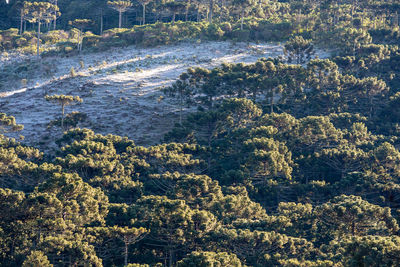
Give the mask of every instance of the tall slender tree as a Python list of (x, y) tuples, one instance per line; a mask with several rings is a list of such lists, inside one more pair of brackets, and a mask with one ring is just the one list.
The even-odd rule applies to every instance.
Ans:
[(244, 18), (245, 15), (249, 15), (248, 14), (257, 3), (256, 4), (256, 0), (233, 0), (232, 3), (235, 13), (237, 13), (240, 15), (241, 25), (241, 30), (243, 30)]
[(65, 106), (71, 105), (71, 104), (79, 102), (83, 102), (83, 101), (79, 96), (63, 95), (51, 95), (53, 96), (46, 95), (45, 98), (48, 101), (56, 102), (61, 105), (62, 111), (62, 115), (61, 124), (62, 130), (64, 127), (64, 122), (65, 110)]
[(118, 11), (119, 13), (119, 28), (121, 28), (122, 24), (122, 14), (128, 10), (132, 5), (133, 4), (129, 1), (110, 1), (106, 3), (113, 9)]
[(174, 1), (172, 2), (170, 2), (166, 3), (165, 7), (172, 13), (172, 22), (173, 26), (175, 24), (176, 14), (179, 12), (184, 10), (185, 8), (185, 3)]
[(73, 21), (69, 21), (69, 25), (70, 25), (77, 28), (79, 32), (78, 35), (78, 50), (79, 52), (82, 51), (83, 32), (84, 29), (90, 26), (93, 22), (92, 20), (86, 19), (77, 19)]
[(41, 23), (43, 22), (48, 23), (56, 18), (60, 14), (58, 6), (52, 4), (47, 2), (24, 2), (24, 14), (27, 20), (32, 23), (37, 23), (37, 56), (40, 57), (40, 41)]
[(143, 15), (142, 24), (144, 25), (146, 20), (145, 19), (146, 5), (147, 5), (153, 1), (151, 0), (138, 0), (138, 1), (142, 6), (143, 12), (142, 17)]
[[(53, 11), (55, 15), (53, 22), (53, 30), (56, 30), (57, 20), (57, 12), (58, 12), (57, 10), (53, 10)], [(56, 6), (58, 6), (58, 0), (50, 0), (50, 3)]]

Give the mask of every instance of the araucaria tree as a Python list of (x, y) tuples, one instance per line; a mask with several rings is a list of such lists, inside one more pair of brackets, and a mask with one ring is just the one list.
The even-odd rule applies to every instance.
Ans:
[(234, 12), (240, 15), (241, 25), (241, 30), (243, 30), (244, 18), (244, 16), (248, 15), (256, 3), (256, 1), (254, 0), (233, 0), (232, 3), (233, 9), (234, 7)]
[(62, 111), (61, 126), (63, 130), (64, 126), (64, 123), (65, 107), (74, 103), (82, 103), (83, 101), (79, 96), (63, 95), (51, 95), (53, 96), (46, 95), (45, 98), (48, 101), (55, 102), (61, 105)]
[[(57, 22), (57, 14), (58, 10), (53, 10), (55, 16), (53, 22), (53, 30), (56, 30)], [(58, 6), (58, 0), (49, 0), (50, 3), (56, 6)]]
[(172, 14), (172, 23), (174, 26), (175, 22), (176, 14), (179, 12), (184, 10), (186, 6), (184, 5), (186, 4), (179, 2), (175, 1), (173, 2), (169, 2), (165, 4), (166, 9), (168, 9)]
[(25, 2), (23, 9), (25, 13), (24, 16), (26, 20), (32, 23), (37, 23), (37, 56), (40, 57), (40, 30), (42, 22), (47, 23), (53, 20), (60, 15), (59, 8), (55, 5), (51, 4), (47, 2)]
[(293, 38), (292, 38), (285, 44), (284, 48), (284, 52), (285, 54), (288, 58), (288, 62), (290, 63), (294, 61), (297, 64), (301, 64), (305, 63), (306, 60), (309, 60), (314, 52), (314, 48), (312, 43), (311, 40), (306, 40), (302, 37), (301, 36), (297, 36)]
[(143, 10), (143, 14), (142, 23), (144, 26), (145, 22), (145, 17), (146, 5), (147, 5), (153, 0), (138, 0), (138, 1), (142, 6)]
[(83, 32), (83, 30), (89, 26), (93, 23), (92, 20), (86, 19), (77, 19), (73, 21), (69, 21), (69, 25), (70, 25), (78, 29), (78, 51), (82, 51)]
[(128, 8), (130, 8), (132, 5), (133, 4), (129, 1), (108, 1), (107, 3), (110, 7), (119, 12), (119, 28), (121, 28), (122, 24), (122, 13), (126, 12)]

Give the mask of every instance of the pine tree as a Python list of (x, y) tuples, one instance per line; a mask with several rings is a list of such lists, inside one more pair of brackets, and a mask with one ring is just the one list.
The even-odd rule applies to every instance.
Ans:
[(61, 95), (51, 95), (53, 96), (46, 95), (45, 98), (48, 101), (55, 102), (61, 105), (62, 113), (61, 128), (64, 129), (64, 121), (65, 111), (65, 107), (74, 103), (82, 103), (83, 101), (79, 96)]
[(128, 10), (132, 5), (133, 4), (129, 1), (108, 1), (107, 4), (113, 9), (119, 12), (119, 28), (123, 27), (122, 26), (122, 14)]
[(142, 21), (142, 25), (145, 25), (146, 23), (146, 6), (154, 0), (138, 0), (138, 1), (142, 6), (143, 10), (142, 13), (143, 11), (142, 18), (143, 16)]
[(78, 50), (79, 52), (82, 51), (83, 39), (83, 30), (93, 24), (93, 21), (88, 19), (77, 19), (73, 21), (69, 21), (69, 25), (70, 25), (78, 29), (79, 33), (78, 34)]
[(53, 20), (60, 15), (59, 8), (55, 5), (51, 4), (47, 2), (24, 2), (24, 7), (23, 9), (25, 13), (24, 16), (29, 22), (33, 23), (37, 23), (37, 56), (40, 57), (40, 40), (41, 26), (42, 22), (47, 23)]

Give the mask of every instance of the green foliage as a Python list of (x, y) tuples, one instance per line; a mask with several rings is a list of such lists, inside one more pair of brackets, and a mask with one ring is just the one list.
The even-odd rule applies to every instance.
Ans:
[(12, 116), (8, 116), (8, 115), (4, 113), (0, 113), (0, 132), (1, 134), (9, 132), (14, 132), (23, 130), (24, 126), (23, 125), (17, 124), (15, 118)]
[[(88, 117), (87, 114), (79, 112), (74, 111), (66, 115), (64, 120), (64, 124), (66, 128), (73, 128), (77, 127), (77, 125), (86, 121), (87, 121)], [(56, 126), (61, 127), (61, 118), (53, 121), (49, 122), (48, 127), (51, 127)]]
[(44, 253), (40, 251), (32, 251), (31, 253), (22, 264), (23, 267), (51, 267), (54, 265), (50, 264), (50, 263), (46, 255), (42, 254)]
[(294, 62), (298, 64), (302, 64), (309, 60), (311, 56), (313, 53), (313, 46), (311, 42), (311, 40), (305, 40), (300, 36), (296, 36), (296, 37), (289, 39), (289, 41), (285, 43), (284, 50), (285, 54), (288, 58), (288, 63)]
[[(24, 5), (23, 10), (25, 14), (24, 14), (28, 21), (33, 23), (48, 22), (55, 19), (57, 17), (58, 7), (55, 5), (50, 4), (52, 3), (42, 2), (24, 2)], [(55, 11), (56, 13), (52, 12)]]
[(147, 238), (152, 241), (155, 245), (165, 248), (170, 264), (175, 263), (175, 251), (184, 246), (188, 247), (196, 245), (199, 240), (217, 227), (217, 220), (210, 212), (190, 209), (183, 200), (170, 200), (166, 197), (152, 196), (147, 196), (138, 200), (131, 208), (131, 212), (136, 220), (135, 225), (143, 226), (151, 231)]
[(223, 252), (218, 253), (212, 252), (192, 252), (190, 255), (177, 263), (177, 266), (181, 267), (194, 266), (204, 267), (213, 266), (217, 266), (226, 267), (230, 266), (237, 267), (245, 266), (241, 262), (236, 255)]
[[(227, 63), (211, 68), (194, 67), (181, 74), (175, 83), (164, 90), (166, 96), (179, 99), (180, 119), (161, 143), (144, 148), (126, 137), (96, 134), (92, 130), (75, 128), (65, 132), (56, 143), (59, 147), (48, 146), (43, 152), (0, 134), (0, 266), (246, 266), (399, 266), (400, 153), (399, 148), (400, 126), (400, 63), (398, 15), (400, 8), (396, 1), (251, 1), (247, 0), (233, 1), (76, 1), (58, 0), (63, 17), (54, 2), (0, 3), (0, 28), (21, 25), (20, 29), (0, 30), (0, 50), (5, 51), (16, 49), (20, 52), (33, 51), (35, 42), (46, 56), (61, 52), (70, 56), (85, 47), (87, 52), (131, 45), (148, 47), (187, 41), (288, 41), (283, 44), (287, 59), (296, 65), (285, 64), (282, 58), (260, 58), (255, 64)], [(61, 106), (63, 116), (48, 125), (67, 129), (78, 126), (88, 117), (78, 111), (64, 115), (65, 106), (83, 102), (78, 96), (53, 95), (44, 98)], [(12, 116), (0, 113), (0, 133), (12, 136), (23, 128)], [(311, 59), (315, 48), (329, 49), (328, 59)], [(15, 71), (30, 72), (41, 64), (20, 63)], [(118, 10), (119, 29), (109, 29), (117, 25), (117, 17), (112, 9)], [(56, 26), (70, 30), (48, 30)], [(27, 28), (34, 31), (24, 31), (23, 26), (28, 21)]]
[(370, 234), (374, 235), (379, 234), (386, 235), (398, 231), (399, 228), (395, 219), (391, 216), (390, 209), (371, 204), (357, 196), (348, 196), (342, 195), (335, 198), (331, 201), (319, 207), (315, 211), (321, 223), (326, 224), (328, 228), (332, 228), (329, 232), (340, 237), (347, 235), (356, 236)]
[(389, 237), (375, 236), (371, 235), (371, 236), (348, 238), (332, 245), (336, 249), (340, 243), (341, 248), (339, 252), (344, 264), (348, 266), (357, 266), (362, 265), (375, 266), (379, 266), (383, 265), (388, 266), (395, 266), (399, 264), (399, 259), (395, 256), (398, 252), (399, 246), (399, 238), (396, 236)]

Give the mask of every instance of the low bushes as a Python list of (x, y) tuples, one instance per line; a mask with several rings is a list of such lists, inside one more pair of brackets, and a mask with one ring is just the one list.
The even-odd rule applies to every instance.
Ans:
[[(219, 23), (197, 22), (183, 22), (179, 21), (174, 24), (170, 23), (158, 23), (141, 26), (135, 26), (129, 29), (125, 28), (121, 29), (111, 29), (104, 32), (102, 36), (95, 35), (89, 32), (85, 33), (83, 40), (83, 49), (104, 50), (114, 47), (118, 47), (132, 45), (137, 45), (147, 47), (170, 44), (185, 41), (210, 40), (216, 41), (221, 40), (248, 41), (282, 41), (288, 39), (290, 35), (294, 32), (293, 26), (288, 22), (275, 23), (265, 20), (255, 19), (253, 18), (246, 20), (244, 29), (240, 30), (240, 24), (236, 23), (232, 24), (228, 22)], [(45, 54), (63, 53), (70, 54), (76, 50), (76, 33), (74, 28), (68, 32), (62, 31), (52, 31), (42, 34), (41, 41), (44, 44), (57, 44), (50, 49), (44, 49)], [(28, 52), (33, 50), (28, 47), (35, 45), (36, 37), (36, 32), (25, 32), (22, 36), (18, 34), (18, 29), (11, 29), (4, 31), (0, 31), (0, 50), (20, 49)]]
[[(18, 29), (12, 28), (11, 29), (0, 31), (0, 51), (4, 51), (14, 49), (21, 49), (23, 52), (28, 53), (35, 48), (36, 43), (37, 39), (37, 33), (29, 31), (30, 32), (25, 32), (20, 36)], [(62, 30), (55, 31), (50, 31), (41, 35), (41, 43), (50, 45), (54, 44), (58, 44), (58, 43), (67, 41), (69, 37), (69, 33)]]

